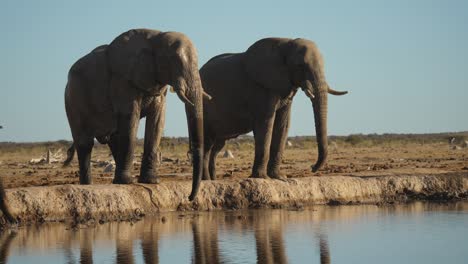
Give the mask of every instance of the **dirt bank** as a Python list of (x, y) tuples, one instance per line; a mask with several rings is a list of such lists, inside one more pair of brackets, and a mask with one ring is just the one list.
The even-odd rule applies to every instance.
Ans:
[[(6, 196), (13, 216), (23, 223), (33, 222), (77, 220), (102, 222), (103, 221), (128, 220), (165, 211), (186, 210), (201, 210), (293, 207), (298, 207), (317, 204), (384, 203), (417, 200), (455, 200), (468, 198), (468, 173), (452, 173), (446, 174), (419, 176), (381, 176), (377, 177), (333, 176), (290, 179), (286, 182), (274, 180), (252, 179), (215, 181), (202, 183), (201, 190), (195, 202), (190, 203), (187, 198), (190, 191), (190, 182), (164, 182), (159, 185), (145, 185), (141, 184), (125, 185), (93, 185), (89, 186), (73, 185), (63, 185), (6, 189)], [(0, 223), (6, 223), (3, 218)]]

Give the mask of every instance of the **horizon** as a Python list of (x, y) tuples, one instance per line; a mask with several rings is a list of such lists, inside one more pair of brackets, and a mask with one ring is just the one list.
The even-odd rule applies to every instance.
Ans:
[[(414, 1), (410, 3), (400, 0), (391, 2), (362, 1), (358, 4), (348, 2), (317, 4), (311, 1), (275, 2), (250, 2), (221, 3), (210, 1), (199, 3), (159, 3), (135, 4), (116, 1), (103, 3), (98, 2), (63, 3), (59, 1), (44, 1), (25, 4), (19, 1), (7, 1), (1, 11), (0, 25), (4, 38), (0, 45), (0, 54), (4, 59), (0, 64), (2, 83), (0, 105), (0, 142), (37, 142), (71, 140), (71, 135), (65, 113), (63, 95), (69, 68), (77, 60), (99, 45), (109, 43), (121, 33), (133, 28), (150, 28), (166, 31), (184, 32), (193, 42), (198, 50), (199, 68), (212, 57), (225, 52), (242, 52), (259, 39), (266, 37), (303, 37), (316, 42), (324, 58), (326, 79), (335, 90), (348, 90), (349, 94), (340, 97), (330, 96), (328, 121), (329, 135), (343, 136), (357, 134), (408, 134), (461, 133), (468, 131), (467, 115), (468, 111), (468, 76), (465, 72), (468, 67), (468, 15), (468, 3), (461, 1), (438, 2), (434, 1)], [(308, 98), (299, 91), (293, 103), (289, 136), (315, 136), (312, 108)], [(184, 107), (175, 94), (168, 94), (164, 137), (188, 137)], [(138, 139), (144, 135), (144, 120), (140, 120)]]
[[(373, 133), (365, 134), (361, 133), (342, 135), (328, 135), (328, 138), (338, 137), (340, 138), (344, 138), (352, 136), (362, 136), (364, 137), (375, 136), (381, 137), (390, 136), (447, 136), (456, 137), (461, 135), (462, 137), (467, 136), (468, 138), (468, 131), (454, 131), (450, 132), (423, 133)], [(29, 144), (54, 143), (63, 141), (72, 142), (72, 139), (55, 139), (57, 140), (35, 141), (23, 141), (19, 142), (15, 141), (0, 141), (0, 144), (11, 143), (25, 144)], [(163, 136), (162, 139), (188, 139), (188, 136)], [(227, 141), (245, 138), (253, 138), (253, 134), (249, 133), (247, 134), (241, 135), (235, 138), (230, 139)], [(289, 135), (288, 139), (294, 138), (315, 137), (315, 135), (295, 135), (293, 136)], [(142, 141), (145, 139), (142, 137), (137, 137), (137, 141)], [(107, 145), (99, 143), (95, 138), (94, 140), (97, 145)]]

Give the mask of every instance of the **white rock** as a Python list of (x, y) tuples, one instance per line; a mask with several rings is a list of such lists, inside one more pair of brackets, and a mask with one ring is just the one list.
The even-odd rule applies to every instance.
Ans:
[(44, 163), (46, 161), (45, 158), (35, 158), (37, 159), (32, 159), (28, 162), (31, 164), (37, 164)]
[(234, 158), (234, 156), (230, 150), (226, 150), (223, 155), (224, 158)]
[(291, 141), (287, 141), (287, 145), (288, 147), (292, 147), (293, 145)]
[(114, 170), (114, 166), (115, 168), (114, 164), (110, 163), (105, 167), (103, 172), (107, 173), (109, 172), (113, 172)]
[(49, 149), (48, 149), (45, 155), (40, 158), (32, 159), (28, 162), (31, 164), (41, 164), (46, 163), (48, 164), (53, 163), (57, 163), (62, 161), (63, 160), (63, 156), (61, 153), (61, 149), (59, 149), (54, 153)]

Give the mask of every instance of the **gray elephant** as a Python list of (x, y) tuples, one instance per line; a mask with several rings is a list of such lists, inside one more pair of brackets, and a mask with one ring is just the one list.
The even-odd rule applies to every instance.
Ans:
[[(10, 208), (8, 203), (2, 179), (0, 179), (0, 212), (2, 212), (3, 216), (5, 219), (7, 223), (11, 224), (16, 222), (16, 218), (11, 214)], [(0, 231), (1, 229), (2, 225), (0, 223)]]
[(327, 94), (342, 95), (348, 93), (336, 91), (330, 88), (325, 79), (322, 57), (316, 45), (311, 41), (304, 39), (266, 38), (258, 41), (248, 48), (246, 52), (234, 54), (223, 54), (212, 58), (201, 68), (200, 73), (204, 90), (214, 98), (204, 101), (204, 129), (205, 133), (204, 150), (204, 167), (203, 180), (216, 179), (215, 164), (217, 155), (224, 145), (226, 140), (253, 131), (255, 140), (255, 157), (251, 177), (284, 179), (285, 177), (280, 171), (280, 165), (290, 122), (291, 104), (299, 86), (311, 100), (315, 119), (316, 135), (318, 146), (318, 160), (312, 168), (314, 172), (318, 170), (325, 164), (327, 157)]
[(157, 168), (157, 154), (164, 123), (166, 85), (172, 86), (179, 97), (185, 104), (191, 147), (193, 154), (193, 183), (190, 201), (196, 196), (202, 174), (203, 150), (203, 106), (202, 101), (203, 91), (199, 74), (197, 52), (190, 39), (181, 33), (173, 32), (163, 32), (147, 29), (134, 29), (121, 34), (108, 45), (100, 46), (76, 62), (70, 69), (65, 94), (65, 107), (73, 139), (73, 145), (69, 152), (69, 157), (65, 163), (70, 163), (75, 149), (78, 155), (81, 184), (91, 184), (90, 159), (95, 137), (101, 144), (108, 144), (116, 163), (115, 175), (113, 183), (122, 184), (132, 183), (131, 174), (137, 129), (140, 118), (146, 117), (144, 144), (144, 150), (139, 180), (140, 183), (158, 183)]

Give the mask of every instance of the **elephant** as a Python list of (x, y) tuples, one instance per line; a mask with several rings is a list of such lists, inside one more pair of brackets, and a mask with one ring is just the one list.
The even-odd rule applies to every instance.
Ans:
[(202, 174), (204, 136), (203, 129), (203, 94), (204, 94), (198, 70), (198, 61), (196, 48), (188, 37), (179, 32), (164, 32), (148, 29), (133, 29), (119, 35), (108, 45), (99, 46), (73, 64), (69, 71), (65, 94), (65, 108), (73, 139), (65, 165), (69, 164), (73, 158), (75, 149), (78, 155), (80, 184), (91, 184), (90, 159), (95, 137), (100, 144), (108, 144), (116, 163), (115, 174), (113, 184), (127, 184), (132, 182), (131, 173), (136, 136), (139, 120), (146, 116), (146, 123), (144, 141), (144, 149), (138, 183), (159, 183), (160, 179), (157, 175), (157, 155), (161, 136), (163, 132), (167, 86), (171, 86), (185, 105), (190, 141), (191, 152), (193, 153), (193, 170), (192, 191), (188, 199), (193, 200), (198, 191)]
[(217, 215), (206, 215), (202, 217), (198, 217), (192, 221), (193, 246), (192, 255), (192, 263), (224, 263), (222, 255), (220, 253), (220, 248), (218, 234), (218, 228), (219, 224), (217, 221)]
[(257, 41), (244, 52), (240, 53), (228, 53), (219, 55), (212, 58), (199, 70), (204, 90), (214, 98), (204, 101), (204, 153), (203, 180), (216, 180), (216, 156), (225, 144), (226, 140), (253, 131), (255, 142), (255, 155), (251, 178), (271, 178), (284, 180), (286, 178), (280, 171), (280, 165), (287, 137), (290, 121), (291, 105), (293, 98), (300, 87), (312, 102), (318, 148), (318, 160), (312, 167), (313, 173), (323, 167), (327, 159), (327, 94), (342, 95), (348, 92), (334, 91), (326, 82), (322, 57), (315, 43), (307, 39), (267, 38)]
[[(4, 187), (3, 182), (0, 178), (0, 212), (2, 212), (3, 216), (5, 219), (6, 223), (11, 224), (17, 223), (16, 222), (16, 218), (12, 215), (9, 204), (8, 204)], [(2, 226), (0, 224), (0, 230)]]

